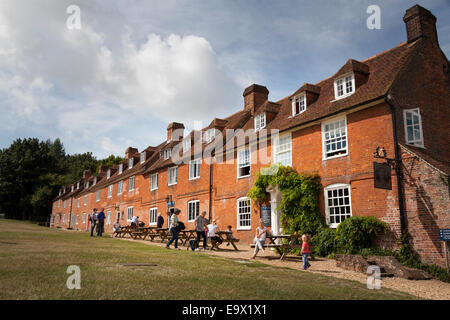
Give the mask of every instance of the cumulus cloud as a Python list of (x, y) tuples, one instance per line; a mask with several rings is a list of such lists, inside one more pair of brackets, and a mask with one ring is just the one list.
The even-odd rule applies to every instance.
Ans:
[[(211, 116), (221, 113), (235, 103), (236, 92), (240, 91), (236, 83), (221, 69), (216, 54), (208, 40), (200, 36), (171, 34), (165, 37), (151, 32), (141, 45), (132, 40), (133, 29), (124, 27), (124, 34), (116, 35), (115, 46), (107, 46), (107, 34), (95, 29), (86, 20), (82, 20), (82, 30), (70, 30), (65, 27), (66, 7), (70, 4), (66, 1), (28, 2), (2, 1), (0, 5), (0, 99), (4, 116), (12, 120), (5, 129), (13, 131), (27, 125), (46, 126), (67, 143), (78, 145), (76, 151), (91, 150), (96, 154), (105, 155), (110, 152), (117, 153), (133, 140), (135, 135), (148, 135), (148, 126), (138, 128), (138, 124), (148, 123), (191, 122), (196, 120), (211, 121)], [(148, 144), (158, 144), (164, 137), (164, 131), (149, 137)], [(98, 150), (92, 150), (89, 144), (93, 145)]]

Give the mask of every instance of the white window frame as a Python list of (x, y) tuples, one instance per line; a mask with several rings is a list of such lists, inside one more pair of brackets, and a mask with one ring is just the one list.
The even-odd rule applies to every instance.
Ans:
[(96, 185), (97, 181), (97, 177), (94, 177), (93, 185)]
[(77, 190), (79, 190), (80, 186), (80, 182), (77, 182)]
[[(300, 114), (306, 111), (307, 106), (306, 99), (306, 94), (299, 94), (301, 95), (294, 96), (294, 97), (292, 100), (292, 115), (295, 116)], [(299, 110), (298, 114), (296, 111), (297, 103), (298, 102), (299, 106)]]
[(135, 176), (133, 176), (129, 178), (128, 183), (128, 192), (134, 191), (135, 189)]
[(96, 195), (96, 202), (99, 202), (100, 200), (100, 195), (101, 197), (100, 192), (102, 190), (98, 189), (100, 190), (97, 190)]
[[(419, 108), (415, 108), (413, 109), (407, 109), (403, 110), (404, 123), (405, 135), (405, 142), (406, 144), (418, 147), (424, 148), (424, 142), (422, 126), (422, 122)], [(408, 127), (412, 127), (413, 129), (413, 139), (408, 139)], [(421, 139), (415, 139), (415, 127), (418, 127), (420, 138)], [(407, 120), (407, 116), (409, 114), (411, 114), (412, 125), (408, 125)], [(418, 123), (414, 123), (414, 116), (418, 116)]]
[[(134, 215), (134, 208), (132, 205), (131, 207), (127, 207), (127, 222), (130, 222), (132, 219)], [(131, 214), (131, 219), (130, 216), (130, 212)]]
[[(292, 138), (291, 133), (281, 135), (277, 136), (274, 137), (273, 144), (274, 148), (273, 149), (273, 162), (274, 164), (279, 163), (286, 166), (292, 166)], [(282, 163), (279, 159), (283, 154), (287, 154), (288, 152), (290, 156), (288, 157), (289, 161), (288, 163)], [(289, 137), (289, 141), (282, 144), (280, 144), (280, 140), (281, 141)], [(278, 150), (282, 149), (282, 151)], [(280, 148), (281, 145), (282, 148)]]
[(259, 114), (255, 116), (254, 121), (254, 125), (255, 131), (258, 131), (266, 127), (266, 112)]
[(132, 157), (133, 158), (129, 158), (128, 161), (128, 169), (129, 169), (133, 168), (134, 162), (134, 158)]
[(107, 172), (107, 179), (109, 179), (111, 175), (111, 169), (108, 169)]
[[(176, 185), (177, 183), (178, 171), (178, 167), (176, 166), (174, 167), (172, 167), (168, 168), (168, 186)], [(171, 182), (171, 176), (170, 172), (172, 171), (175, 170), (175, 182)]]
[(88, 189), (89, 187), (89, 182), (86, 182), (85, 185), (85, 189)]
[(58, 202), (58, 208), (62, 207), (61, 206), (61, 199), (59, 199)]
[(83, 213), (82, 216), (82, 223), (85, 224), (86, 222), (86, 213)]
[(185, 153), (191, 149), (191, 138), (189, 135), (189, 137), (184, 139), (183, 142), (183, 153)]
[(145, 152), (141, 152), (140, 157), (140, 162), (143, 163), (146, 161), (146, 152), (144, 151)]
[(77, 208), (79, 208), (80, 204), (80, 198), (77, 198)]
[[(247, 197), (242, 197), (238, 199), (237, 200), (236, 206), (237, 212), (237, 219), (236, 230), (251, 230), (252, 211), (251, 210), (251, 200)], [(240, 203), (246, 201), (248, 201), (248, 206), (245, 207), (246, 208), (248, 207), (249, 212), (248, 213), (244, 213), (245, 215), (249, 214), (250, 215), (250, 219), (246, 219), (245, 221), (249, 221), (249, 225), (241, 225), (241, 215), (243, 215), (239, 212), (240, 208)]]
[[(322, 141), (322, 160), (327, 160), (336, 158), (346, 156), (348, 155), (349, 141), (347, 121), (345, 114), (344, 116), (336, 117), (321, 123)], [(345, 148), (341, 148), (334, 151), (335, 152), (345, 151), (344, 153), (328, 156), (327, 155), (326, 145), (327, 139), (326, 141), (327, 132), (331, 132), (325, 130), (327, 125), (339, 123), (339, 128), (341, 128), (341, 121), (344, 121), (345, 127)], [(342, 136), (342, 129), (339, 135)], [(327, 140), (334, 140), (332, 138)], [(332, 130), (336, 130), (334, 127)], [(343, 141), (341, 140), (341, 146)], [(336, 142), (337, 145), (340, 142)], [(335, 131), (332, 133), (336, 134)]]
[[(343, 221), (342, 219), (339, 223), (335, 222), (331, 223), (330, 210), (333, 209), (345, 207), (349, 207), (349, 213), (339, 213), (339, 216), (345, 215), (349, 215), (349, 217), (346, 217), (344, 220), (352, 216), (351, 188), (351, 185), (345, 184), (339, 183), (341, 184), (333, 184), (328, 186), (324, 188), (325, 210), (326, 222), (331, 228), (335, 228)], [(334, 206), (334, 200), (336, 199), (332, 195), (332, 199), (329, 199), (328, 193), (333, 191), (337, 189), (337, 198), (338, 204)], [(339, 195), (339, 190), (343, 190), (348, 189), (348, 196), (345, 196), (345, 191), (343, 191), (342, 196)], [(331, 208), (329, 204), (329, 200), (332, 200), (333, 203)], [(345, 203), (345, 198), (348, 197), (348, 204)], [(339, 200), (342, 199), (343, 204), (339, 204)]]
[(195, 180), (200, 178), (201, 163), (201, 159), (195, 159), (189, 161), (189, 180)]
[(84, 206), (87, 206), (87, 195), (85, 195), (84, 198)]
[(149, 225), (156, 225), (157, 223), (158, 212), (157, 211), (157, 207), (154, 207), (149, 209)]
[(123, 191), (123, 180), (122, 180), (118, 182), (118, 188), (117, 195), (121, 195)]
[[(193, 200), (188, 202), (188, 222), (193, 222), (199, 216), (200, 212), (200, 201), (198, 200)], [(192, 211), (191, 209), (193, 209), (193, 213)]]
[(111, 211), (108, 211), (106, 217), (106, 223), (108, 226), (111, 222)]
[(113, 184), (112, 184), (108, 186), (108, 189), (107, 198), (111, 198), (112, 197), (113, 189)]
[(215, 136), (215, 128), (210, 128), (212, 129), (208, 129), (205, 133), (205, 142), (208, 143), (209, 143), (214, 140)]
[[(251, 176), (251, 151), (249, 147), (244, 147), (246, 148), (241, 148), (237, 150), (237, 178), (243, 178)], [(240, 169), (245, 167), (249, 167), (249, 173), (246, 175), (241, 175)], [(244, 153), (248, 153), (248, 160)], [(241, 158), (244, 157), (244, 159)]]
[[(337, 100), (345, 98), (355, 93), (355, 78), (353, 73), (351, 73), (343, 76), (337, 79), (335, 79), (334, 84), (335, 100)], [(344, 92), (340, 95), (338, 94), (338, 90), (339, 82), (342, 81), (342, 92)], [(349, 90), (349, 82), (351, 86), (350, 91)]]
[(63, 203), (64, 208), (66, 208), (66, 200), (64, 200)]
[(75, 191), (74, 190), (74, 185), (72, 185), (71, 188), (71, 192)]
[(80, 224), (79, 223), (79, 216), (77, 213), (76, 218), (76, 225)]
[[(158, 189), (158, 173), (157, 173), (150, 175), (150, 190), (153, 191)], [(156, 181), (156, 182), (155, 184), (154, 181), (154, 177)], [(156, 184), (156, 187), (155, 185)]]
[(162, 153), (162, 156), (163, 160), (168, 160), (171, 156), (172, 149), (170, 148), (165, 150), (164, 150), (160, 153)]
[(119, 167), (119, 172), (118, 173), (119, 175), (122, 174), (123, 170), (123, 164), (120, 164)]

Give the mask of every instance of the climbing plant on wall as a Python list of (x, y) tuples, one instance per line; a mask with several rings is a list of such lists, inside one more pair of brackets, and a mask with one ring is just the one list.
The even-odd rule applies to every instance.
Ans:
[(321, 191), (320, 177), (318, 174), (304, 173), (299, 173), (291, 167), (287, 166), (273, 165), (268, 168), (263, 168), (260, 172), (256, 174), (256, 180), (253, 186), (248, 193), (248, 197), (255, 201), (262, 201), (266, 199), (266, 188), (269, 186), (278, 186), (282, 194), (281, 202), (278, 208), (280, 210), (282, 227), (285, 233), (290, 233), (297, 232), (301, 234), (306, 233), (314, 236), (324, 224), (323, 217), (319, 210), (319, 195)]

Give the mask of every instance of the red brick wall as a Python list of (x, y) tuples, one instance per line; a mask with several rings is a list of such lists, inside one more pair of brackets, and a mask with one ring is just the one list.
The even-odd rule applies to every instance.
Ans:
[(402, 166), (402, 172), (404, 176), (404, 183), (403, 187), (405, 195), (406, 218), (408, 230), (412, 238), (412, 244), (414, 249), (426, 263), (445, 266), (445, 262), (444, 243), (439, 240), (439, 228), (450, 228), (450, 202), (448, 180), (448, 175), (446, 175), (409, 151), (403, 147), (401, 148)]

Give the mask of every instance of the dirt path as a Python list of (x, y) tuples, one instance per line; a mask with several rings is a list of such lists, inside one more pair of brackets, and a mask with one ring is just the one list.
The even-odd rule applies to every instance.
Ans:
[[(382, 287), (384, 287), (408, 293), (415, 296), (426, 299), (441, 300), (450, 300), (450, 284), (436, 280), (409, 280), (393, 277), (395, 278), (382, 278)], [(367, 275), (360, 273), (346, 270), (336, 267), (335, 260), (320, 258), (316, 258), (316, 260), (311, 262), (311, 267), (306, 271), (301, 271), (316, 273), (343, 279), (358, 281), (362, 283), (367, 283)], [(301, 257), (289, 256), (283, 261), (279, 260), (279, 255), (269, 250), (265, 250), (265, 253), (260, 252), (256, 258), (256, 261), (274, 266), (285, 267), (301, 270)], [(225, 250), (215, 251), (202, 251), (203, 253), (215, 255), (230, 259), (249, 260), (253, 252), (248, 245), (243, 244), (237, 247), (241, 250), (237, 251), (231, 249), (225, 245), (220, 246)], [(129, 238), (124, 238), (121, 240), (136, 241), (149, 245), (162, 246), (166, 245), (163, 243), (138, 240), (133, 240)], [(181, 250), (186, 250), (186, 247), (180, 245)]]

